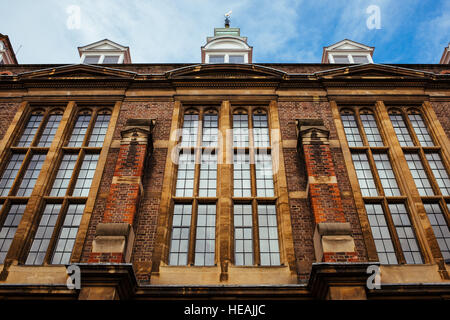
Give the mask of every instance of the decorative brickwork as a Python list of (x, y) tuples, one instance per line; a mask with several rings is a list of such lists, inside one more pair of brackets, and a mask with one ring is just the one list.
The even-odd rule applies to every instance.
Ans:
[[(151, 121), (140, 119), (129, 119), (125, 128), (121, 133), (122, 138), (118, 155), (116, 165), (105, 208), (102, 221), (103, 224), (111, 224), (110, 228), (114, 228), (113, 224), (126, 224), (133, 227), (139, 206), (141, 194), (143, 189), (142, 184), (142, 180), (144, 169), (148, 155), (152, 148), (151, 131), (152, 125)], [(105, 233), (110, 238), (105, 238), (104, 234), (100, 235), (98, 229), (96, 238), (88, 262), (122, 262), (129, 261), (132, 248), (128, 245), (134, 241), (134, 232), (132, 228), (131, 231), (124, 232), (108, 231)], [(120, 251), (104, 252), (109, 250), (122, 250)]]
[[(332, 155), (328, 140), (329, 132), (323, 125), (323, 120), (301, 120), (299, 123), (299, 145), (305, 162), (308, 179), (308, 194), (314, 221), (316, 228), (321, 224), (328, 225), (333, 225), (333, 230), (337, 223), (346, 223), (347, 221), (345, 217), (339, 188), (334, 167)], [(335, 231), (329, 233), (324, 232), (317, 235), (320, 239), (316, 241), (315, 246), (317, 260), (323, 259), (324, 262), (352, 262), (359, 261), (357, 252), (353, 250), (350, 252), (328, 252), (325, 248), (333, 248), (338, 249), (332, 242), (338, 240), (333, 238)], [(351, 242), (349, 247), (354, 249), (354, 242), (352, 237), (345, 240)]]

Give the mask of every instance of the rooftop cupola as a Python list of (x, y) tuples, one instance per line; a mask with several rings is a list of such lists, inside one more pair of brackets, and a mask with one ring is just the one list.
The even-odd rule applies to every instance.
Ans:
[(242, 37), (240, 34), (240, 28), (234, 28), (230, 27), (231, 10), (229, 13), (225, 14), (225, 26), (222, 28), (214, 28), (214, 37), (207, 37), (207, 41), (205, 45), (201, 47), (202, 63), (234, 63), (239, 64), (248, 63), (252, 63), (252, 52), (253, 48), (247, 44), (247, 37)]

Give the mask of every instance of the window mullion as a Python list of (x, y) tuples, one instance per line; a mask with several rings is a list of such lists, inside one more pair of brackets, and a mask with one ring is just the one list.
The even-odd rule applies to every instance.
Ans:
[(364, 146), (369, 146), (369, 142), (366, 135), (365, 129), (361, 120), (360, 115), (360, 109), (356, 109), (354, 114), (356, 123)]
[(80, 148), (78, 152), (78, 155), (77, 160), (75, 165), (65, 194), (65, 197), (69, 197), (72, 196), (75, 187), (79, 174), (85, 155), (86, 154), (84, 149)]
[(248, 114), (248, 119), (249, 147), (249, 156), (250, 166), (251, 188), (251, 196), (252, 198), (256, 197), (257, 192), (256, 188), (256, 184), (255, 151), (254, 142), (253, 121), (253, 110), (249, 107)]
[(19, 169), (12, 185), (8, 194), (8, 196), (15, 196), (22, 182), (24, 175), (27, 170), (33, 155), (31, 148), (27, 148), (29, 149), (25, 152), (25, 156)]
[(378, 191), (379, 196), (385, 197), (384, 189), (381, 183), (381, 180), (374, 160), (372, 151), (370, 147), (368, 147), (367, 150), (368, 159), (372, 172), (375, 184)]
[(37, 145), (42, 134), (42, 132), (45, 128), (46, 124), (49, 119), (49, 110), (47, 110), (43, 113), (43, 117), (37, 129), (32, 141), (31, 142), (29, 146), (30, 147), (36, 146)]
[[(58, 214), (57, 220), (55, 224), (51, 239), (48, 245), (46, 254), (44, 260), (44, 265), (47, 264), (51, 264), (51, 262), (55, 248), (56, 245), (58, 240), (58, 236), (62, 227), (67, 212), (68, 206), (68, 202), (67, 197), (65, 197), (62, 202), (60, 211)], [(44, 207), (46, 204), (48, 203), (44, 203)]]
[(425, 150), (422, 148), (420, 148), (419, 153), (422, 160), (422, 163), (427, 176), (428, 176), (428, 180), (430, 181), (433, 191), (436, 196), (443, 196), (441, 189), (438, 184), (435, 176), (430, 166), (428, 159), (427, 159)]
[(89, 140), (94, 126), (96, 121), (96, 119), (98, 112), (95, 110), (91, 110), (91, 118), (82, 143), (82, 147), (86, 147), (89, 146)]
[(254, 259), (254, 265), (259, 266), (261, 263), (260, 253), (259, 232), (258, 210), (258, 203), (255, 197), (252, 201), (252, 210), (253, 238), (253, 243), (254, 253), (253, 251)]
[(404, 110), (401, 111), (406, 127), (407, 126), (409, 133), (414, 144), (414, 146), (421, 147), (421, 144), (416, 134), (416, 132), (409, 118), (409, 113)]
[(190, 224), (190, 229), (189, 231), (190, 235), (189, 239), (190, 239), (188, 251), (188, 259), (187, 264), (190, 265), (194, 265), (195, 261), (195, 251), (196, 235), (196, 231), (198, 212), (198, 200), (194, 198), (192, 202), (192, 212)]
[(406, 262), (400, 242), (394, 223), (386, 198), (385, 197), (382, 203), (383, 209), (387, 223), (388, 228), (391, 235), (391, 237), (397, 258), (399, 264), (405, 264)]

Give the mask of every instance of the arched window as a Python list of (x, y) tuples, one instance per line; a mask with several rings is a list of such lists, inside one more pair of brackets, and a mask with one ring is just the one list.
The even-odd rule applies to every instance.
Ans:
[(368, 142), (369, 146), (373, 147), (382, 146), (384, 145), (383, 141), (378, 129), (377, 122), (375, 116), (371, 110), (367, 109), (362, 109), (359, 114), (366, 138)]
[(363, 142), (361, 137), (356, 119), (354, 112), (350, 110), (345, 109), (341, 111), (341, 118), (344, 129), (349, 147), (356, 147), (363, 146)]
[(389, 115), (390, 119), (395, 131), (399, 142), (402, 147), (413, 146), (414, 146), (413, 140), (412, 139), (408, 128), (404, 120), (404, 119), (403, 115), (401, 111), (397, 109), (390, 109), (389, 111)]
[(408, 110), (408, 117), (412, 127), (414, 131), (418, 141), (421, 146), (425, 147), (429, 146), (430, 147), (434, 146), (434, 142), (433, 141), (420, 111), (415, 108), (412, 108)]

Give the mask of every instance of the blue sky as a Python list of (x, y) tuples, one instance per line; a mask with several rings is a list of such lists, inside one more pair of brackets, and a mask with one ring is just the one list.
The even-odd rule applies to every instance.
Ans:
[[(0, 32), (9, 36), (20, 63), (79, 63), (78, 47), (106, 38), (130, 47), (133, 63), (171, 63), (175, 62), (200, 63), (200, 48), (213, 33), (213, 27), (223, 27), (224, 13), (232, 10), (231, 26), (241, 28), (241, 35), (248, 37), (248, 42), (254, 49), (254, 62), (305, 63), (321, 63), (322, 48), (345, 38), (375, 47), (374, 58), (375, 63), (438, 63), (444, 49), (450, 41), (450, 1), (426, 0), (307, 0), (221, 0), (167, 0), (163, 1), (135, 0), (122, 1), (116, 0), (0, 0), (0, 7), (4, 8), (0, 21)], [(365, 11), (373, 4), (380, 9), (381, 28), (368, 28), (367, 21), (372, 16)], [(69, 6), (77, 6), (80, 10), (80, 23), (77, 29), (66, 26), (71, 14), (67, 12)]]

